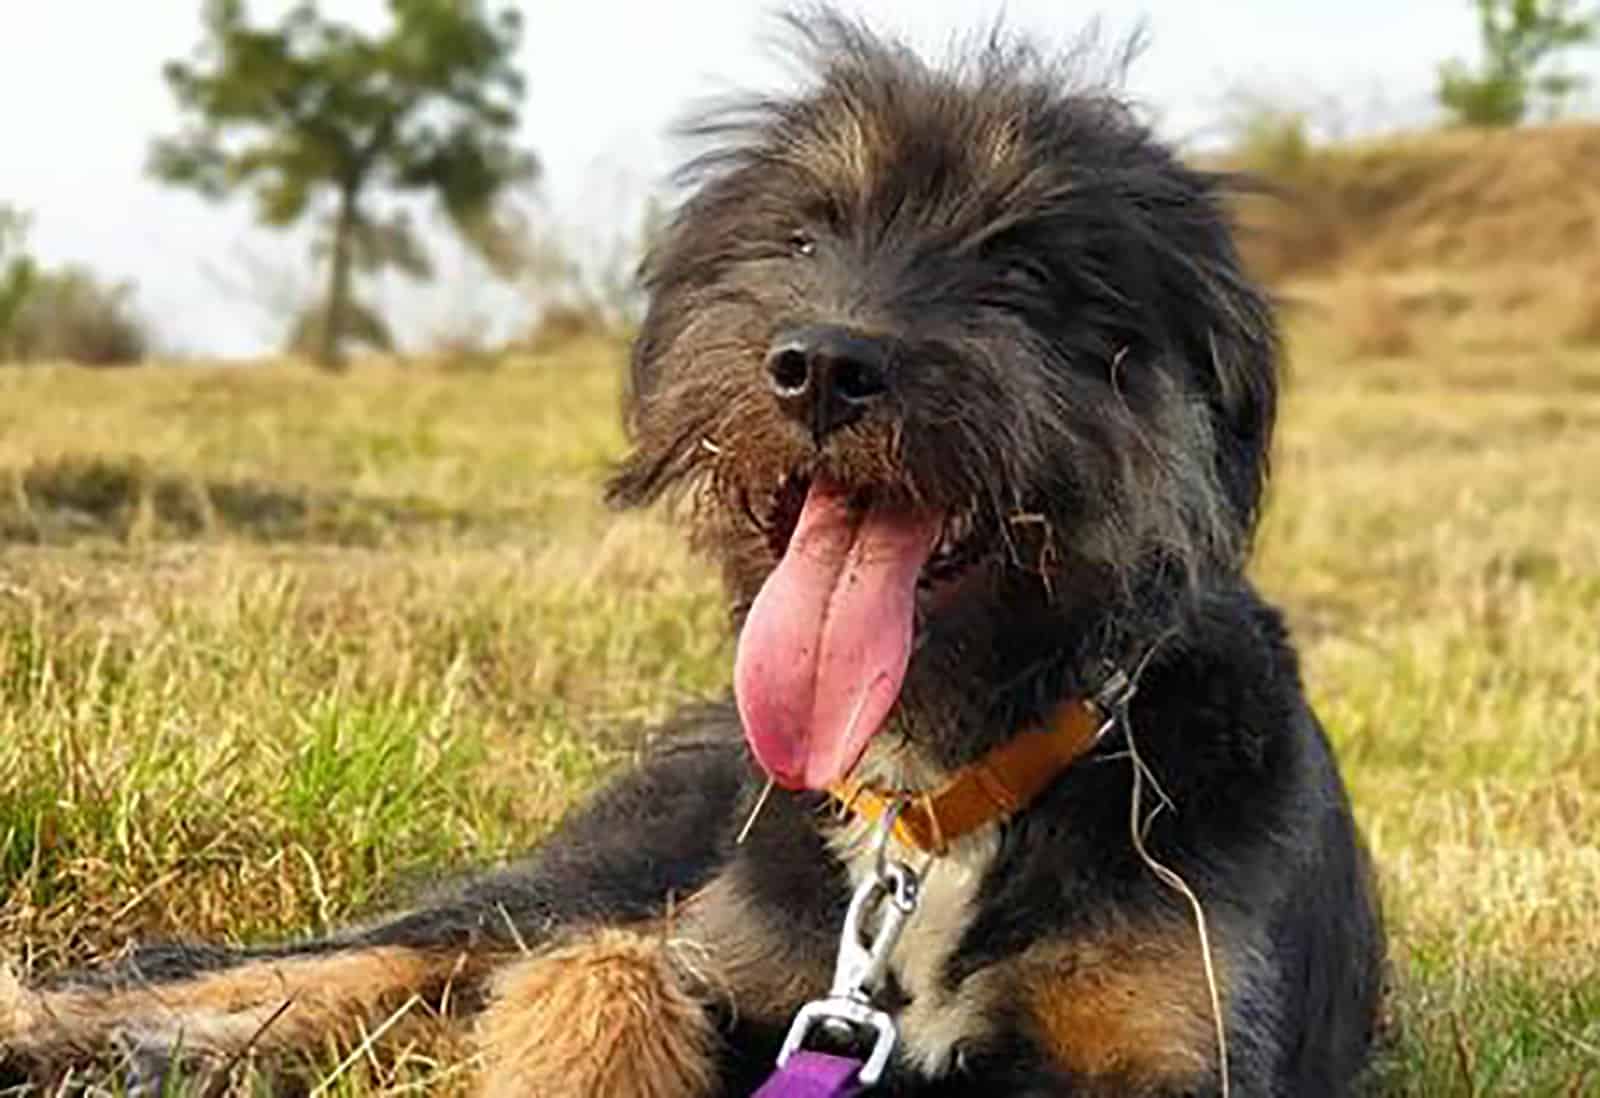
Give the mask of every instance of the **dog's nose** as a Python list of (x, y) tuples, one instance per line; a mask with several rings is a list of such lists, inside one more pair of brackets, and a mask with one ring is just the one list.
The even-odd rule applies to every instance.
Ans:
[(809, 430), (818, 443), (830, 433), (861, 418), (887, 392), (890, 343), (843, 326), (813, 325), (782, 332), (771, 346), (766, 361), (771, 387), (782, 410)]

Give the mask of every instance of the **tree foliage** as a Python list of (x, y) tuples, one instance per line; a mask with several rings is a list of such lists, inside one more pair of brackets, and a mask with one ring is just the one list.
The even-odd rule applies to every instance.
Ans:
[(23, 212), (5, 204), (0, 204), (0, 358), (7, 357), (18, 318), (36, 282), (37, 272), (35, 262), (27, 251), (27, 236), (31, 219)]
[(314, 0), (304, 0), (270, 28), (252, 25), (243, 0), (206, 0), (202, 43), (191, 60), (168, 63), (165, 78), (189, 123), (185, 132), (155, 142), (149, 167), (158, 178), (217, 200), (243, 190), (252, 196), (261, 223), (282, 229), (313, 218), (319, 229), (314, 255), (328, 268), (324, 302), (313, 311), (321, 332), (312, 341), (319, 361), (336, 366), (346, 337), (370, 334), (375, 313), (353, 299), (352, 275), (391, 267), (417, 279), (432, 277), (431, 259), (403, 205), (380, 210), (377, 195), (433, 198), (461, 236), (502, 273), (512, 263), (497, 209), (506, 190), (535, 176), (536, 160), (513, 142), (524, 85), (513, 59), (521, 34), (521, 19), (511, 8), (492, 13), (480, 0), (388, 0), (390, 26), (376, 35), (322, 16)]
[(1600, 10), (1581, 10), (1576, 0), (1475, 0), (1485, 57), (1479, 69), (1473, 70), (1457, 59), (1445, 63), (1439, 70), (1438, 99), (1460, 123), (1481, 126), (1511, 126), (1523, 121), (1538, 102), (1548, 117), (1559, 116), (1570, 97), (1586, 85), (1585, 78), (1556, 67), (1554, 63), (1564, 51), (1595, 41), (1600, 31)]

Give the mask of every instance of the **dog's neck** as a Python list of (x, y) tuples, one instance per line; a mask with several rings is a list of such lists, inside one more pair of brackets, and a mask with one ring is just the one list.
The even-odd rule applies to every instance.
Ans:
[(1007, 741), (961, 769), (935, 789), (886, 786), (854, 776), (830, 788), (830, 792), (850, 814), (893, 825), (894, 834), (926, 853), (941, 855), (964, 836), (1005, 820), (1025, 808), (1061, 774), (1092, 750), (1105, 726), (1106, 715), (1121, 701), (1105, 693), (1097, 700), (1074, 698), (1060, 704), (1045, 723), (1020, 730)]
[(1047, 590), (1024, 581), (996, 594), (996, 600), (938, 620), (914, 660), (894, 718), (875, 739), (863, 764), (863, 777), (909, 789), (929, 789), (1015, 735), (1019, 729), (1040, 724), (1067, 698), (1095, 698), (1119, 673), (1131, 676), (1186, 631), (1199, 592), (1154, 569), (1134, 590), (1091, 585)]

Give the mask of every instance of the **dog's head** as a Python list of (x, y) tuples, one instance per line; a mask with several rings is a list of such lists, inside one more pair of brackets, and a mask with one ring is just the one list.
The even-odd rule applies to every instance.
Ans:
[(1240, 568), (1262, 493), (1276, 395), (1274, 326), (1266, 301), (1242, 272), (1223, 207), (1222, 180), (1179, 163), (1113, 96), (1075, 86), (1069, 66), (1019, 42), (994, 39), (943, 69), (823, 13), (799, 27), (816, 80), (802, 95), (743, 103), (700, 125), (714, 147), (691, 166), (695, 186), (644, 269), (650, 304), (633, 356), (628, 421), (635, 446), (610, 486), (613, 501), (639, 505), (675, 488), (693, 488), (699, 539), (722, 563), (742, 627), (735, 683), (747, 731), (761, 761), (783, 783), (816, 787), (840, 778), (893, 713), (907, 732), (983, 723), (984, 709), (1036, 667), (1044, 675), (1085, 643), (1067, 633), (1110, 616), (1137, 630), (1142, 612)]

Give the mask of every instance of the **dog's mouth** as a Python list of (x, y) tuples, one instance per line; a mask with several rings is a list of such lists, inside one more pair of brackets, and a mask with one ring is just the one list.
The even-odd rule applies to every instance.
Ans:
[[(943, 590), (958, 582), (988, 555), (988, 543), (979, 533), (976, 507), (945, 511), (938, 539), (919, 576), (918, 589), (925, 594)], [(783, 477), (773, 489), (766, 507), (759, 512), (747, 504), (746, 513), (763, 534), (775, 563), (782, 560), (793, 537), (814, 479), (808, 474), (794, 472)], [(870, 488), (852, 493), (852, 504), (863, 509), (871, 505), (874, 493)]]
[(793, 474), (777, 485), (762, 523), (776, 563), (752, 604), (739, 639), (735, 670), (736, 696), (747, 739), (758, 761), (776, 781), (788, 787), (823, 789), (847, 776), (898, 700), (911, 654), (921, 599), (959, 579), (982, 557), (972, 515), (916, 506), (891, 491), (849, 487), (827, 476)]

